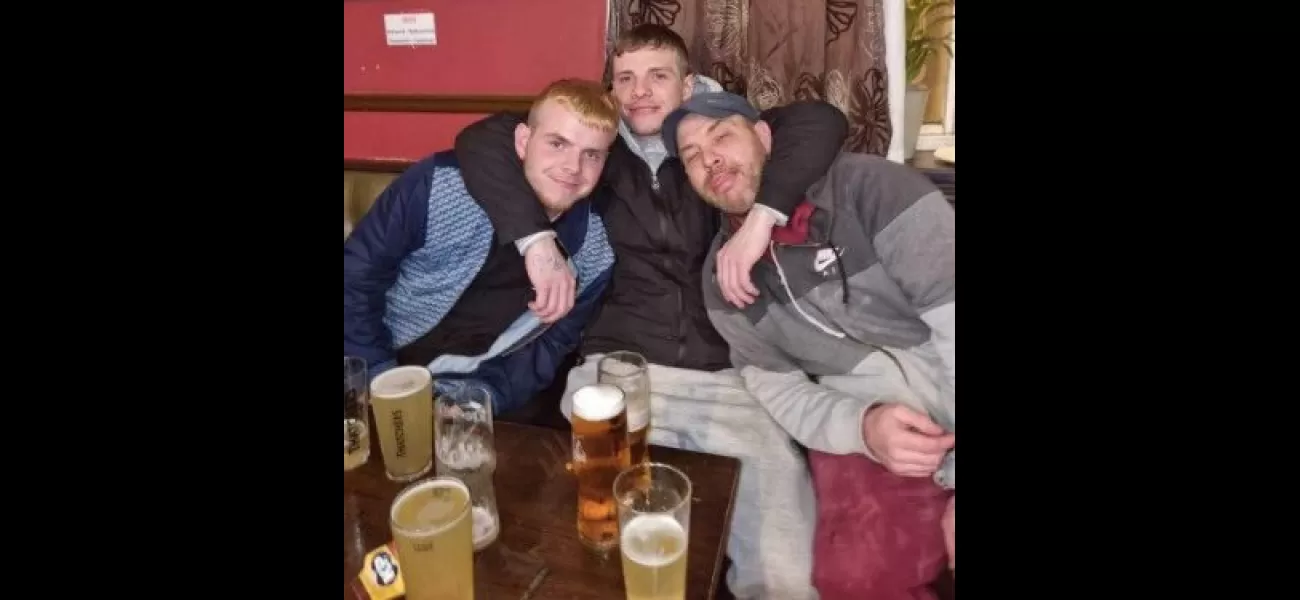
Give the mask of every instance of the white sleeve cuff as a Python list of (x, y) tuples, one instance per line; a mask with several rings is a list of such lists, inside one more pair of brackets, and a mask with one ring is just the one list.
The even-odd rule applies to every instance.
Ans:
[(552, 230), (543, 230), (519, 239), (514, 242), (519, 253), (523, 255), (530, 245), (544, 238), (552, 238), (556, 237), (556, 232)]
[(772, 216), (775, 222), (775, 226), (782, 227), (786, 225), (788, 221), (788, 217), (781, 212), (771, 207), (761, 204), (755, 204), (754, 206), (759, 209), (763, 210), (768, 214)]

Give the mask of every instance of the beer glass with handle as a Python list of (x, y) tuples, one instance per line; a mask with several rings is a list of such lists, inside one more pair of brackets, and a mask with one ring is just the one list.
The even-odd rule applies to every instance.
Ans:
[(648, 437), (651, 426), (650, 383), (646, 359), (640, 353), (625, 351), (607, 353), (598, 363), (598, 383), (605, 383), (618, 386), (624, 392), (627, 415), (631, 458), (632, 465), (649, 461)]
[(572, 434), (572, 464), (578, 487), (577, 510), (577, 526), (579, 539), (584, 545), (600, 554), (606, 553), (618, 544), (618, 525), (613, 488), (613, 483), (618, 474), (631, 464), (628, 441), (626, 409), (622, 390), (614, 385), (597, 383), (579, 389), (574, 393), (571, 424)]
[(414, 483), (400, 492), (393, 501), (390, 512), (390, 523), (397, 554), (399, 573), (403, 581), (406, 600), (474, 600), (471, 502), (469, 489), (460, 481), (452, 478), (436, 477)]
[(344, 356), (344, 471), (350, 471), (367, 463), (370, 451), (367, 375), (367, 366), (364, 359)]
[(692, 483), (683, 472), (669, 465), (658, 463), (635, 464), (619, 475), (614, 484), (614, 491), (618, 504), (620, 532), (620, 552), (627, 600), (683, 600), (685, 595)]
[(370, 382), (371, 406), (387, 477), (396, 482), (407, 482), (424, 476), (433, 468), (434, 460), (432, 376), (425, 366), (402, 366), (385, 371)]
[(471, 493), (474, 551), (480, 551), (497, 540), (499, 530), (499, 517), (496, 505), (493, 478), (497, 460), (494, 441), (491, 393), (482, 386), (469, 382), (441, 380), (435, 385), (436, 420), (435, 427), (437, 475), (453, 477), (465, 483)]

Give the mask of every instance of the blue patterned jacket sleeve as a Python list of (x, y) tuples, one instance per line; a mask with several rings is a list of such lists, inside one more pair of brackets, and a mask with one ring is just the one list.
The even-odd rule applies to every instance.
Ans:
[(403, 257), (424, 245), (428, 208), (428, 180), (413, 168), (391, 183), (356, 226), (344, 245), (344, 355), (365, 358), (372, 377), (393, 366), (396, 360), (390, 332), (384, 322), (386, 293), (397, 278)]
[(551, 326), (544, 334), (513, 353), (486, 361), (470, 376), (490, 386), (494, 393), (494, 414), (502, 414), (523, 406), (552, 384), (564, 359), (578, 347), (585, 326), (600, 304), (612, 272), (611, 267), (596, 277), (575, 300), (574, 306), (567, 315)]

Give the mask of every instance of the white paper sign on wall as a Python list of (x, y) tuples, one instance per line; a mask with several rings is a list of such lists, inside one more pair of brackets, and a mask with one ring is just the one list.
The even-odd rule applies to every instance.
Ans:
[(437, 41), (434, 14), (430, 12), (415, 13), (384, 14), (384, 21), (388, 46), (417, 46), (436, 45)]

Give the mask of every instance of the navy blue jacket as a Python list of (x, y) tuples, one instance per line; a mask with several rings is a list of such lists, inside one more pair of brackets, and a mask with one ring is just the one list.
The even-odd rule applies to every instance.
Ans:
[[(357, 225), (344, 245), (344, 353), (366, 359), (372, 377), (395, 365), (396, 350), (420, 338), (438, 324), (477, 275), (494, 241), (494, 231), (487, 216), (465, 189), (454, 154), (446, 150), (416, 163), (391, 183)], [(487, 385), (493, 393), (494, 407), (500, 413), (521, 406), (552, 383), (563, 359), (577, 347), (586, 323), (595, 311), (609, 281), (614, 261), (602, 220), (591, 207), (590, 198), (579, 202), (554, 224), (558, 239), (568, 252), (578, 280), (574, 307), (564, 318), (546, 328), (529, 312), (523, 313), (486, 355), (478, 357), (441, 357), (429, 366), (437, 379), (475, 379)]]

